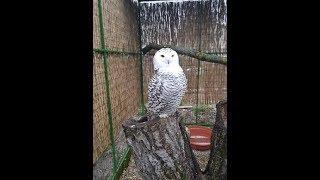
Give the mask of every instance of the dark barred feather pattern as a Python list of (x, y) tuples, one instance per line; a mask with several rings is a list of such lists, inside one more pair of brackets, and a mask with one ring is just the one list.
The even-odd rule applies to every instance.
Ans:
[(162, 72), (157, 72), (153, 77), (149, 83), (148, 94), (148, 116), (153, 117), (164, 114), (171, 115), (176, 111), (180, 104), (183, 96), (186, 90), (187, 84), (187, 80), (183, 72), (176, 73)]

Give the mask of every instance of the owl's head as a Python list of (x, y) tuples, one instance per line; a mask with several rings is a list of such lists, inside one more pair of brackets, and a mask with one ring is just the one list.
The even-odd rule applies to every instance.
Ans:
[(154, 68), (155, 70), (164, 69), (171, 67), (173, 68), (176, 67), (180, 67), (179, 64), (179, 60), (177, 52), (169, 48), (163, 48), (159, 50), (155, 53), (153, 60)]

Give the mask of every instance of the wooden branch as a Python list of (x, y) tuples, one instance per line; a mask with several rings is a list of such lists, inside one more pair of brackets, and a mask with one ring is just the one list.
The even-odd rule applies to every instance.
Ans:
[(193, 106), (179, 106), (178, 109), (188, 109), (193, 108)]
[(179, 54), (188, 56), (194, 58), (195, 58), (201, 61), (216, 63), (220, 64), (227, 65), (227, 60), (223, 58), (216, 55), (204, 53), (196, 50), (190, 49), (169, 45), (162, 45), (154, 44), (150, 44), (148, 45), (142, 49), (142, 53), (145, 54), (151, 50), (153, 49), (158, 50), (162, 48), (170, 48), (174, 50)]

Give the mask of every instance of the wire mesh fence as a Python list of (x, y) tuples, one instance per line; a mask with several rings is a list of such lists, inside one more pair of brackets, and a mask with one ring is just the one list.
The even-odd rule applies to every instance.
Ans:
[[(94, 24), (93, 39), (94, 56), (93, 71), (93, 92), (94, 96), (93, 103), (93, 163), (100, 157), (104, 150), (108, 148), (111, 143), (110, 134), (110, 130), (107, 101), (106, 77), (108, 81), (112, 119), (112, 128), (113, 134), (118, 134), (121, 129), (121, 125), (124, 120), (137, 112), (139, 107), (140, 99), (140, 85), (139, 62), (137, 54), (139, 46), (137, 26), (133, 4), (125, 0), (120, 1), (112, 0), (105, 0), (101, 1), (102, 16), (101, 16), (103, 27), (100, 26), (99, 13), (99, 0), (93, 0), (94, 11), (93, 20)], [(103, 55), (105, 55), (108, 65), (108, 74), (106, 74), (104, 64)], [(102, 41), (100, 29), (103, 29), (104, 38)], [(101, 42), (104, 41), (104, 48)]]

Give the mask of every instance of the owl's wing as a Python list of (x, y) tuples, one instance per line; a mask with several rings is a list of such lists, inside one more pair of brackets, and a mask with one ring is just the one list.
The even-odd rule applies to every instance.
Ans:
[(160, 76), (156, 75), (154, 75), (149, 84), (148, 91), (148, 111), (150, 115), (153, 114), (157, 114), (162, 111), (165, 107), (164, 98), (164, 94), (163, 96), (164, 90), (163, 81)]

